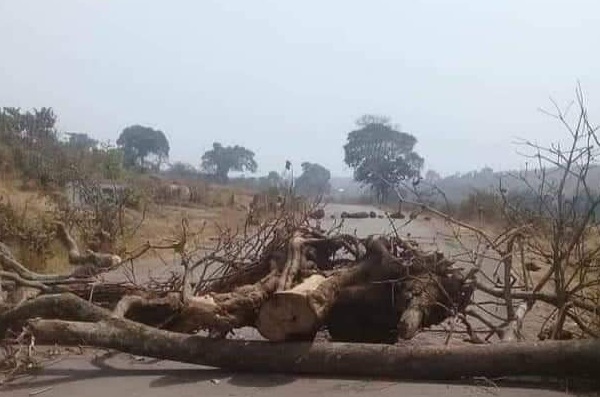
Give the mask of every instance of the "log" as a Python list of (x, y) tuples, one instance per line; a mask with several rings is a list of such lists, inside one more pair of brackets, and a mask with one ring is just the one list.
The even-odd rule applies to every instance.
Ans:
[(68, 252), (69, 263), (73, 265), (81, 265), (72, 274), (73, 277), (89, 277), (102, 272), (103, 269), (109, 269), (118, 265), (122, 260), (119, 256), (111, 254), (95, 252), (91, 250), (87, 250), (82, 254), (74, 238), (71, 236), (63, 222), (56, 222), (57, 230), (57, 236)]
[(343, 290), (326, 319), (325, 325), (332, 341), (345, 342), (381, 343), (394, 344), (398, 339), (398, 331), (397, 326), (400, 316), (397, 305), (399, 295), (396, 284), (390, 283), (375, 283), (377, 284), (360, 285), (349, 287)]
[(254, 325), (259, 309), (275, 290), (278, 284), (280, 273), (277, 271), (273, 271), (257, 283), (239, 287), (228, 293), (210, 293), (200, 296), (192, 296), (185, 300), (177, 318), (169, 328), (178, 332), (191, 333), (201, 329), (207, 329), (224, 335), (233, 329)]
[(29, 319), (37, 317), (44, 318), (60, 318), (65, 320), (96, 321), (112, 316), (109, 312), (86, 301), (72, 294), (67, 293), (63, 294), (43, 295), (31, 300), (24, 302), (17, 306), (8, 308), (5, 312), (0, 312), (0, 341), (9, 329), (19, 332), (22, 327)]
[(271, 298), (262, 305), (259, 312), (256, 327), (263, 336), (272, 341), (279, 341), (305, 339), (311, 339), (323, 323), (331, 308), (344, 288), (360, 282), (368, 281), (371, 271), (384, 266), (384, 255), (389, 253), (385, 247), (383, 238), (377, 240), (371, 240), (368, 244), (370, 251), (359, 265), (351, 268), (341, 270), (326, 278), (313, 276), (304, 281), (294, 289), (275, 292)]
[(214, 339), (159, 330), (127, 320), (110, 318), (94, 323), (34, 319), (29, 321), (28, 328), (39, 341), (64, 345), (86, 345), (117, 350), (135, 355), (209, 366), (239, 371), (338, 376), (349, 376), (406, 379), (448, 380), (469, 377), (535, 376), (559, 376), (596, 377), (600, 362), (600, 340), (588, 340), (511, 343), (481, 345), (406, 347), (368, 344), (314, 343), (299, 342), (291, 343)]
[(316, 333), (321, 320), (318, 308), (315, 308), (308, 295), (315, 290), (326, 278), (315, 273), (300, 284), (289, 290), (276, 292), (270, 299), (263, 304), (259, 312), (256, 326), (261, 335), (267, 339), (274, 341), (312, 339)]
[(389, 214), (388, 215), (389, 218), (394, 219), (404, 219), (405, 217), (405, 215), (400, 211), (399, 211)]
[[(397, 324), (398, 334), (405, 339), (410, 339), (424, 327), (439, 323), (468, 304), (472, 291), (472, 286), (464, 280), (460, 272), (450, 269), (451, 263), (443, 258), (442, 253), (425, 254), (407, 246), (401, 254), (411, 264), (407, 267), (404, 260), (390, 255), (388, 240), (381, 238), (367, 240), (365, 244), (367, 253), (360, 263), (353, 267), (339, 270), (327, 278), (313, 276), (294, 288), (275, 292), (271, 298), (263, 304), (258, 315), (256, 327), (263, 336), (272, 341), (310, 340), (321, 326), (325, 324), (332, 309), (346, 288), (389, 280), (403, 280), (397, 284), (393, 307), (388, 312), (391, 319), (397, 319), (396, 313), (403, 314)], [(384, 309), (392, 297), (379, 294), (381, 301), (379, 305)], [(351, 309), (336, 313), (336, 321), (343, 323), (342, 314), (352, 315)], [(376, 333), (381, 334), (385, 331), (379, 328)], [(362, 304), (354, 300), (358, 307)], [(385, 326), (387, 322), (382, 322), (381, 327)]]
[(288, 244), (288, 249), (287, 260), (281, 274), (277, 289), (280, 291), (289, 289), (295, 282), (298, 276), (298, 274), (302, 268), (306, 260), (305, 253), (305, 246), (307, 239), (303, 236), (301, 232), (297, 232), (292, 235)]
[(356, 219), (363, 219), (368, 218), (370, 217), (368, 212), (345, 212), (345, 211), (341, 213), (341, 218)]

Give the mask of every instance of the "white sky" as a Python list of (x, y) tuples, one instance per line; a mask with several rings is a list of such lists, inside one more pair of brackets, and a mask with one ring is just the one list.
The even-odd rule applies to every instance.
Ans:
[(343, 162), (343, 143), (355, 120), (364, 113), (386, 114), (418, 139), (417, 151), (426, 158), (426, 166), (445, 175), (490, 166), (496, 169), (516, 168), (523, 162), (512, 143), (517, 136), (549, 143), (561, 136), (560, 128), (536, 109), (549, 105), (550, 96), (565, 104), (572, 100), (578, 79), (587, 95), (592, 114), (600, 105), (600, 2), (596, 0), (408, 1), (264, 1), (139, 1), (117, 0), (92, 1), (0, 0), (0, 106), (53, 107), (59, 116), (60, 130), (86, 132), (97, 138), (115, 141), (123, 127), (137, 123), (164, 130), (171, 143), (171, 159), (199, 164), (201, 155), (215, 140), (227, 144), (241, 144), (254, 151), (262, 173), (283, 168), (284, 160), (320, 162), (336, 175), (350, 174)]

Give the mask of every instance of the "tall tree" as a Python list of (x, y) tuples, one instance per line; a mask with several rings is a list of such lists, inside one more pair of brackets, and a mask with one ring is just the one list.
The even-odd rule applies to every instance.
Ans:
[(158, 158), (153, 168), (159, 168), (161, 163), (168, 158), (170, 148), (169, 143), (165, 135), (162, 131), (139, 125), (133, 125), (124, 129), (118, 139), (117, 144), (123, 149), (125, 166), (130, 167), (140, 166), (142, 170), (147, 167), (146, 160), (149, 155), (154, 155)]
[(302, 173), (296, 180), (296, 189), (297, 193), (304, 196), (313, 197), (328, 193), (330, 189), (330, 184), (331, 172), (319, 164), (307, 162), (301, 163)]
[(255, 153), (239, 145), (231, 146), (224, 146), (217, 142), (215, 142), (212, 149), (204, 153), (202, 157), (202, 168), (207, 171), (213, 173), (219, 181), (224, 182), (228, 181), (228, 175), (230, 171), (246, 171), (255, 172), (257, 169), (257, 164), (254, 159)]
[(4, 107), (0, 109), (0, 134), (3, 140), (20, 140), (30, 145), (44, 146), (49, 142), (55, 143), (57, 140), (57, 136), (55, 128), (56, 118), (52, 108), (44, 107), (30, 111), (22, 112), (20, 108), (8, 107)]
[(418, 140), (413, 135), (398, 131), (398, 127), (391, 125), (389, 118), (370, 115), (365, 115), (358, 120), (357, 126), (362, 127), (349, 133), (344, 147), (346, 164), (354, 169), (354, 176), (355, 180), (371, 187), (376, 194), (378, 201), (382, 202), (386, 199), (391, 188), (398, 185), (406, 179), (418, 177), (424, 161), (413, 149)]

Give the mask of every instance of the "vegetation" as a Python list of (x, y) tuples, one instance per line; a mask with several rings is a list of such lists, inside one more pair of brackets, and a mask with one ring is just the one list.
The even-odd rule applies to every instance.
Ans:
[(417, 142), (415, 137), (407, 133), (399, 131), (392, 126), (388, 118), (369, 115), (365, 115), (356, 122), (360, 129), (349, 132), (346, 145), (344, 146), (345, 156), (344, 160), (346, 164), (354, 169), (354, 176), (355, 180), (370, 187), (375, 193), (378, 202), (384, 202), (391, 190), (407, 179), (419, 177), (424, 160), (413, 149)]
[(331, 172), (319, 164), (307, 162), (301, 163), (302, 173), (295, 182), (295, 187), (297, 194), (308, 197), (317, 197), (328, 193), (331, 187), (329, 182), (331, 177)]
[(255, 153), (241, 146), (224, 146), (217, 142), (215, 142), (212, 149), (204, 153), (202, 157), (202, 165), (203, 169), (216, 176), (216, 179), (221, 182), (228, 182), (228, 175), (230, 171), (236, 171), (240, 172), (247, 171), (254, 173), (257, 169), (257, 164), (254, 158)]
[[(149, 168), (155, 171), (159, 169), (161, 165), (168, 158), (170, 147), (165, 135), (162, 131), (139, 125), (133, 125), (124, 129), (117, 140), (117, 144), (123, 149), (124, 155), (124, 165), (129, 168), (137, 167), (141, 170), (145, 170)], [(155, 160), (148, 164), (148, 155), (154, 155)]]

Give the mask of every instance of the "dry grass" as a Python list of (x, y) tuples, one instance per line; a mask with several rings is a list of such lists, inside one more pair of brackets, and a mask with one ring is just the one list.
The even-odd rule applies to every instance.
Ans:
[[(149, 205), (145, 212), (127, 209), (126, 222), (130, 227), (140, 224), (132, 235), (127, 236), (122, 243), (127, 251), (147, 242), (156, 242), (177, 236), (181, 229), (181, 221), (186, 218), (191, 232), (201, 232), (199, 237), (207, 240), (218, 233), (219, 228), (234, 228), (244, 224), (248, 206), (252, 199), (252, 192), (234, 187), (206, 185), (204, 190), (206, 194), (203, 203), (187, 203), (183, 205)], [(23, 182), (17, 179), (0, 179), (0, 195), (20, 217), (21, 221), (33, 224), (40, 219), (56, 219), (57, 208), (48, 197), (35, 188), (24, 189)], [(16, 257), (33, 270), (46, 273), (66, 273), (69, 268), (67, 253), (58, 241), (53, 241), (48, 248), (48, 255), (44, 258), (36, 257), (27, 247), (11, 242), (7, 242)]]

